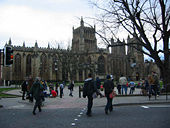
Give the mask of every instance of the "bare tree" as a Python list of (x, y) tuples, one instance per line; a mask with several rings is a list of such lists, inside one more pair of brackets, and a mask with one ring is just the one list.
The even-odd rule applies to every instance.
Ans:
[[(170, 83), (170, 64), (169, 66), (170, 59), (169, 55), (170, 55), (169, 45), (170, 29), (170, 22), (169, 24), (170, 16), (170, 1), (166, 0), (96, 0), (92, 0), (91, 3), (93, 6), (97, 8), (100, 15), (95, 18), (96, 21), (101, 24), (102, 28), (101, 30), (97, 32), (97, 33), (102, 39), (108, 47), (114, 47), (114, 45), (111, 45), (110, 40), (111, 37), (118, 39), (118, 34), (116, 36), (116, 30), (119, 34), (121, 30), (126, 30), (126, 32), (134, 37), (138, 40), (136, 45), (130, 44), (128, 44), (121, 42), (120, 46), (121, 45), (127, 45), (134, 46), (132, 47), (139, 45), (143, 47), (143, 49), (138, 49), (138, 47), (134, 47), (143, 53), (154, 59), (155, 62), (160, 69), (164, 84), (166, 84)], [(164, 59), (162, 61), (160, 55), (162, 55)]]
[[(58, 67), (62, 68), (63, 79), (67, 80), (71, 79), (69, 80), (74, 80), (74, 76), (76, 75), (76, 71), (78, 64), (77, 54), (72, 51), (70, 47), (66, 48), (68, 49), (62, 49), (58, 48), (57, 53), (56, 51), (58, 58), (58, 63), (61, 65)], [(68, 79), (67, 77), (68, 75)]]

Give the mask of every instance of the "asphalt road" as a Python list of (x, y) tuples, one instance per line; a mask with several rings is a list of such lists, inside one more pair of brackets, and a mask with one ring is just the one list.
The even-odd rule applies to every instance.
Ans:
[(85, 114), (86, 111), (85, 108), (71, 108), (51, 109), (42, 109), (43, 111), (41, 113), (37, 112), (37, 113), (34, 117), (32, 114), (32, 109), (10, 109), (0, 108), (0, 128), (153, 128), (151, 127), (158, 128), (169, 128), (170, 126), (170, 105), (150, 105), (146, 106), (130, 106), (114, 107), (114, 111), (108, 115), (105, 115), (103, 107), (94, 107), (93, 109), (93, 113), (92, 117), (87, 117)]
[(104, 115), (104, 111), (103, 108), (96, 108), (93, 113), (94, 113), (92, 118), (88, 118), (85, 116), (82, 117), (78, 124), (78, 128), (95, 128), (97, 125), (97, 128), (153, 128), (169, 128), (170, 126), (170, 105), (158, 106), (160, 105), (154, 105), (150, 107), (144, 106), (145, 107), (137, 106), (115, 107), (113, 112), (108, 115)]

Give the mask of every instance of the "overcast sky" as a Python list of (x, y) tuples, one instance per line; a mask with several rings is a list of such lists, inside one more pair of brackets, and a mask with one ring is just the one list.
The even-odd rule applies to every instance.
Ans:
[[(56, 42), (64, 42), (63, 46), (67, 45), (66, 42), (71, 42), (72, 38), (72, 27), (79, 27), (80, 23), (79, 19), (82, 15), (85, 21), (87, 16), (88, 17), (92, 17), (95, 13), (93, 8), (89, 5), (88, 0), (0, 0), (0, 48), (2, 48), (9, 39), (10, 37), (13, 45), (22, 46), (24, 41), (26, 46), (34, 46), (36, 39), (39, 47), (47, 47), (49, 42), (51, 47), (56, 47)], [(92, 25), (94, 24), (93, 22)]]

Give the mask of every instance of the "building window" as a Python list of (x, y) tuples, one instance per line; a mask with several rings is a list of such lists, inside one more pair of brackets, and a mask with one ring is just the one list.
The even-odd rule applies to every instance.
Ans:
[(31, 74), (31, 55), (27, 55), (26, 62), (26, 76), (30, 76)]
[(46, 80), (48, 78), (47, 73), (48, 75), (47, 66), (47, 58), (46, 54), (43, 53), (41, 56), (40, 61), (40, 74), (41, 78), (42, 78)]
[(15, 57), (15, 69), (14, 67), (16, 77), (19, 79), (21, 75), (21, 55), (20, 54), (16, 54)]
[(98, 74), (101, 75), (105, 74), (105, 60), (104, 56), (100, 56), (98, 59)]

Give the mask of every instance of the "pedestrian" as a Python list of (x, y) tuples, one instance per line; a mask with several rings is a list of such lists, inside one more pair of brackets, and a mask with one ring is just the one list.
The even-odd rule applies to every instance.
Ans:
[(128, 94), (133, 94), (133, 93), (135, 89), (135, 82), (131, 81), (130, 82), (129, 84), (130, 88), (130, 93)]
[(96, 81), (95, 82), (97, 89), (97, 95), (100, 95), (100, 98), (104, 97), (103, 96), (101, 92), (100, 91), (101, 87), (100, 89), (101, 85), (101, 82), (99, 78), (100, 77), (96, 77)]
[(21, 86), (22, 88), (22, 92), (23, 92), (22, 96), (22, 100), (25, 100), (25, 95), (27, 92), (27, 86), (28, 84), (26, 80), (24, 80)]
[(70, 92), (69, 96), (72, 96), (73, 98), (73, 94), (71, 93), (73, 93), (74, 85), (74, 81), (71, 81), (69, 85), (68, 86), (68, 90), (69, 88)]
[(60, 98), (62, 98), (63, 94), (63, 92), (64, 86), (62, 82), (60, 85)]
[(50, 97), (55, 98), (57, 95), (56, 91), (52, 88), (50, 88)]
[(127, 87), (126, 83), (127, 85), (127, 80), (125, 76), (122, 75), (124, 74), (122, 74), (119, 80), (119, 84), (121, 85), (122, 96), (123, 94), (123, 89), (125, 91), (125, 95), (127, 95)]
[[(28, 82), (27, 90), (29, 93), (32, 86), (34, 81), (33, 80), (32, 76), (30, 74)], [(28, 94), (29, 102), (33, 102), (33, 97), (31, 93)]]
[(57, 94), (57, 97), (59, 92), (58, 89), (59, 85), (58, 82), (56, 82), (56, 86), (55, 90)]
[(97, 88), (92, 77), (92, 74), (90, 73), (89, 72), (88, 77), (84, 82), (83, 91), (83, 96), (85, 99), (87, 95), (88, 100), (87, 109), (86, 115), (90, 117), (91, 115), (92, 117), (92, 109), (91, 111), (93, 104), (93, 94), (96, 93), (97, 93)]
[(152, 94), (156, 94), (153, 92), (154, 88), (153, 90), (154, 80), (152, 75), (148, 75), (148, 79), (149, 87), (149, 100), (151, 98)]
[(118, 94), (121, 95), (121, 84), (120, 86), (119, 82), (117, 82), (117, 86)]
[(156, 73), (157, 72), (152, 71), (152, 74), (154, 81), (153, 85), (154, 87), (155, 94), (158, 98), (160, 91), (159, 90), (160, 86), (158, 76)]
[(113, 98), (110, 97), (110, 95), (114, 90), (114, 84), (112, 80), (111, 79), (110, 75), (107, 75), (105, 82), (104, 80), (104, 85), (103, 85), (105, 93), (105, 97), (107, 98), (107, 103), (105, 107), (105, 114), (108, 114), (108, 109), (111, 113), (113, 109), (112, 102)]
[(144, 83), (145, 85), (145, 89), (147, 93), (149, 90), (149, 85), (148, 78), (146, 76)]
[(41, 111), (42, 97), (41, 96), (43, 92), (43, 86), (40, 81), (40, 78), (38, 77), (37, 76), (33, 84), (33, 85), (30, 90), (30, 92), (33, 96), (33, 97), (35, 100), (35, 104), (33, 110), (33, 115), (37, 115), (36, 114), (35, 112), (37, 107), (38, 107), (40, 113), (42, 110)]

